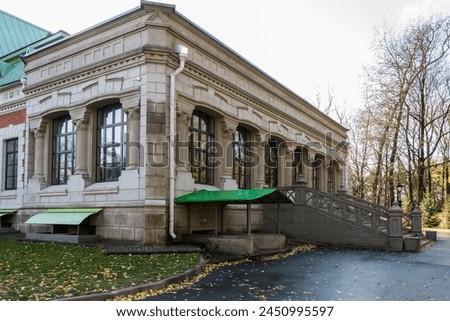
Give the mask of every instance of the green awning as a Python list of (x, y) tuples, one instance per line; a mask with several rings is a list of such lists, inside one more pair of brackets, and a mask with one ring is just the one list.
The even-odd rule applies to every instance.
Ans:
[(24, 223), (33, 224), (42, 224), (65, 225), (78, 225), (82, 223), (86, 218), (101, 211), (103, 208), (83, 208), (69, 209), (50, 209), (44, 212), (33, 215), (30, 219), (29, 219)]
[(291, 203), (288, 197), (275, 188), (269, 188), (265, 189), (249, 189), (227, 190), (201, 190), (177, 197), (175, 200), (176, 203), (195, 203), (218, 202), (222, 202), (238, 204), (251, 202), (254, 203)]
[(18, 211), (15, 209), (0, 209), (0, 217), (4, 216), (5, 215), (10, 215), (15, 213)]

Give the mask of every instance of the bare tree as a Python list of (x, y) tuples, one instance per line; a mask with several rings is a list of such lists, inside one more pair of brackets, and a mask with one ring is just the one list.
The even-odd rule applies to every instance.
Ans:
[[(400, 33), (385, 29), (379, 36), (375, 46), (377, 57), (376, 63), (366, 69), (365, 97), (367, 97), (365, 106), (361, 108), (357, 122), (367, 126), (368, 132), (358, 131), (358, 158), (353, 160), (360, 163), (353, 166), (358, 183), (372, 184), (370, 196), (373, 201), (389, 205), (394, 200), (396, 180), (406, 180), (408, 184), (407, 192), (412, 202), (421, 200), (426, 192), (432, 191), (432, 167), (439, 163), (448, 164), (449, 131), (450, 101), (449, 89), (450, 77), (449, 59), (450, 45), (450, 21), (448, 17), (416, 22)], [(371, 121), (367, 122), (369, 114)], [(440, 157), (442, 162), (436, 161)]]

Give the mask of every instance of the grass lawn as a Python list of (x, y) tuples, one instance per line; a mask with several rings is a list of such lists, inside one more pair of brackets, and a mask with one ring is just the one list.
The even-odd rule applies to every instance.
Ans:
[(165, 254), (143, 255), (103, 255), (100, 248), (69, 245), (32, 243), (7, 240), (0, 240), (0, 300), (51, 300), (57, 298), (86, 294), (106, 292), (115, 289), (152, 282), (186, 271), (197, 264), (199, 260), (199, 254)]

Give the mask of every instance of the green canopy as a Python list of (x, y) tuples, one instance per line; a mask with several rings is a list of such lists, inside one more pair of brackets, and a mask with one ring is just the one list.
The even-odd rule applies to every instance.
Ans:
[(5, 216), (3, 215), (8, 215), (13, 214), (17, 212), (17, 210), (13, 209), (0, 209), (0, 217)]
[(33, 224), (44, 224), (67, 225), (79, 225), (88, 217), (101, 211), (103, 208), (77, 208), (73, 209), (50, 209), (44, 212), (33, 215), (30, 219), (29, 219), (24, 223)]
[(201, 190), (177, 197), (175, 200), (176, 203), (199, 203), (212, 202), (241, 203), (246, 203), (250, 202), (255, 203), (289, 203), (291, 202), (287, 196), (275, 188), (268, 188), (266, 189), (249, 189), (227, 190)]

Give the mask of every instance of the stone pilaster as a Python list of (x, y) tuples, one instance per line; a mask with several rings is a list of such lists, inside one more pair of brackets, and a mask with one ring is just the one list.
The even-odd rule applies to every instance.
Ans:
[(45, 141), (47, 126), (46, 122), (41, 122), (40, 126), (32, 129), (33, 134), (35, 139), (34, 172), (33, 179), (37, 179), (41, 181), (45, 181), (44, 170), (45, 158), (46, 160), (45, 153)]
[(137, 169), (140, 165), (140, 155), (141, 145), (139, 137), (140, 127), (140, 106), (134, 106), (132, 107), (123, 108), (127, 116), (127, 129), (129, 133), (129, 141), (127, 142), (128, 156), (128, 165), (127, 169)]
[(177, 170), (182, 171), (187, 171), (189, 160), (189, 127), (191, 122), (192, 116), (192, 111), (177, 111), (177, 137), (176, 141), (177, 145), (177, 153), (176, 158)]
[(286, 144), (284, 158), (285, 169), (284, 174), (284, 185), (287, 186), (293, 186), (295, 182), (293, 180), (293, 175), (294, 153), (296, 148), (295, 144), (288, 142)]
[(267, 187), (267, 185), (265, 181), (265, 147), (267, 143), (267, 136), (260, 132), (255, 135), (256, 148), (256, 152), (259, 157), (259, 159), (257, 159), (257, 163), (255, 164), (256, 168), (256, 188), (263, 188)]
[(222, 190), (237, 189), (238, 187), (236, 181), (232, 178), (233, 162), (233, 136), (237, 128), (237, 124), (227, 119), (223, 118), (220, 122), (221, 134), (219, 142), (220, 146), (218, 146), (219, 150), (222, 154), (218, 156), (222, 156), (222, 161), (220, 164), (220, 170), (221, 174), (220, 179), (220, 186)]
[(88, 143), (89, 117), (83, 117), (81, 118), (73, 119), (73, 123), (76, 129), (76, 147), (75, 170), (75, 175), (82, 175), (83, 179), (88, 177), (88, 147), (87, 149)]
[(191, 124), (192, 114), (195, 107), (193, 104), (178, 101), (177, 104), (178, 109), (177, 112), (176, 145), (176, 183), (175, 181), (176, 196), (185, 194), (194, 190), (195, 183), (191, 173), (189, 170), (189, 153), (190, 135), (189, 128)]
[(133, 170), (138, 168), (140, 164), (140, 151), (144, 148), (141, 148), (140, 139), (140, 98), (139, 94), (134, 93), (129, 96), (121, 97), (120, 101), (125, 114), (127, 115), (127, 130), (129, 135), (127, 142), (127, 170)]

